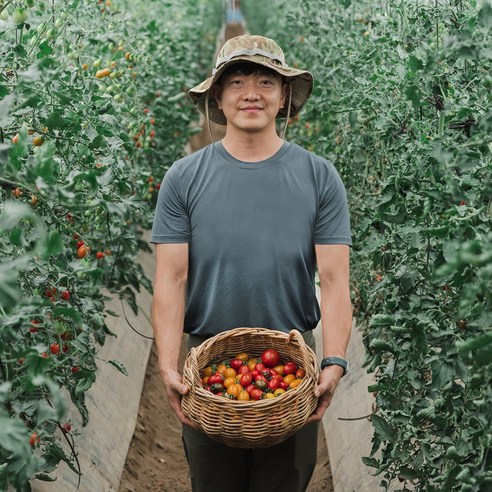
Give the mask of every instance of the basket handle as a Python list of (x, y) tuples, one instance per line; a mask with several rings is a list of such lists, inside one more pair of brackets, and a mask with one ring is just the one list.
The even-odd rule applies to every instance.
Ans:
[(304, 344), (304, 340), (301, 334), (298, 330), (294, 329), (289, 332), (288, 337), (287, 343), (292, 344), (296, 344), (294, 343), (300, 344)]
[(190, 350), (183, 368), (183, 383), (187, 385), (191, 391), (195, 389), (195, 379), (193, 376), (193, 368), (198, 366), (197, 358), (196, 353), (196, 348), (192, 347)]

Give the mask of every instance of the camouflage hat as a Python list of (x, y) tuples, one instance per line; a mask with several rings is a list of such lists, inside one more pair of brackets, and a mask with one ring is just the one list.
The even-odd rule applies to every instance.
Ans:
[[(240, 62), (250, 62), (267, 67), (284, 76), (291, 85), (292, 92), (289, 116), (295, 116), (302, 108), (311, 94), (313, 86), (313, 77), (310, 72), (290, 67), (286, 64), (283, 51), (274, 40), (258, 35), (241, 35), (227, 41), (219, 51), (215, 66), (210, 77), (200, 84), (189, 90), (188, 94), (197, 108), (212, 121), (225, 126), (227, 122), (221, 109), (219, 109), (214, 98), (208, 98), (210, 88), (217, 82), (224, 70), (233, 64)], [(281, 108), (276, 118), (287, 117), (288, 108)]]

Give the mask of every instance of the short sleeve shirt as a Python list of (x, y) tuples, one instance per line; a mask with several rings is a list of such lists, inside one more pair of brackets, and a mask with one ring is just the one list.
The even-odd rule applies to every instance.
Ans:
[(287, 332), (294, 328), (302, 332), (315, 328), (321, 316), (315, 290), (315, 244), (352, 244), (346, 192), (340, 177), (332, 163), (293, 143), (285, 142), (276, 154), (262, 162), (242, 162), (230, 155), (219, 141), (174, 163), (164, 176), (159, 193), (150, 242), (155, 243), (189, 243), (189, 267), (184, 332), (207, 337), (235, 327), (264, 327)]

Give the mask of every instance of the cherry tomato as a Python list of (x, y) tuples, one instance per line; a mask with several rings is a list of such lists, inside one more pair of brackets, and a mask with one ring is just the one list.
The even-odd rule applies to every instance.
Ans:
[(262, 372), (265, 370), (265, 365), (262, 363), (257, 363), (255, 367), (255, 369), (261, 373)]
[(288, 384), (289, 384), (296, 379), (294, 374), (289, 374), (284, 377), (284, 382)]
[(215, 383), (210, 385), (210, 390), (211, 388), (212, 393), (217, 394), (223, 392), (225, 389), (223, 384), (219, 383)]
[(267, 378), (261, 374), (260, 374), (256, 376), (254, 376), (255, 383), (256, 381), (260, 381), (267, 382)]
[(296, 379), (289, 383), (289, 388), (293, 389), (298, 387), (302, 382), (304, 380), (300, 379)]
[(250, 372), (248, 365), (244, 365), (240, 367), (238, 373), (241, 374), (251, 374), (251, 370)]
[(275, 390), (279, 388), (280, 381), (278, 379), (274, 378), (272, 378), (268, 383), (268, 388), (272, 390)]
[(273, 393), (267, 392), (263, 394), (263, 399), (268, 399), (273, 398), (275, 397)]
[(231, 367), (228, 368), (227, 367), (223, 374), (225, 378), (234, 377), (238, 374), (237, 373), (236, 370)]
[(276, 372), (277, 373), (283, 376), (284, 375), (284, 366), (282, 365), (278, 365), (273, 368)]
[(242, 389), (241, 385), (235, 384), (231, 384), (227, 389), (227, 393), (237, 398), (237, 397), (242, 390)]
[(246, 391), (250, 394), (251, 394), (251, 391), (256, 388), (255, 387), (253, 384), (251, 384), (246, 387)]
[(221, 373), (219, 374), (224, 374), (226, 369), (227, 369), (227, 366), (224, 364), (220, 364), (217, 368), (217, 372)]
[(270, 348), (266, 350), (261, 354), (261, 359), (263, 363), (266, 367), (272, 368), (279, 364), (280, 360), (280, 355), (278, 351), (272, 348)]
[(234, 377), (228, 377), (224, 380), (223, 384), (225, 388), (229, 388), (232, 385), (236, 384), (236, 378)]
[(240, 378), (240, 384), (244, 387), (246, 388), (248, 386), (252, 383), (253, 378), (251, 373), (245, 373), (247, 374), (242, 374)]
[(301, 379), (305, 377), (306, 373), (305, 369), (304, 368), (300, 368), (295, 372), (296, 379)]
[(255, 388), (257, 388), (263, 391), (265, 391), (268, 387), (268, 383), (262, 380), (256, 380), (254, 384)]
[(207, 366), (203, 371), (203, 376), (205, 377), (209, 376), (208, 377), (212, 375), (214, 371), (213, 370), (212, 366)]
[(253, 388), (250, 393), (250, 397), (254, 400), (260, 400), (263, 394), (263, 392), (261, 389), (257, 388)]
[(222, 383), (224, 380), (223, 376), (219, 373), (216, 373), (209, 377), (208, 383), (209, 385), (218, 384), (216, 383), (222, 384)]
[(279, 383), (279, 387), (282, 389), (287, 390), (289, 387), (288, 383), (287, 383), (284, 381), (280, 382)]
[(237, 400), (240, 401), (249, 401), (250, 399), (250, 395), (246, 390), (242, 390), (237, 396)]
[(286, 390), (282, 388), (279, 388), (275, 390), (273, 394), (274, 394), (275, 397), (277, 397), (281, 395), (286, 392)]
[(243, 361), (239, 359), (235, 358), (234, 358), (230, 360), (230, 367), (237, 371), (243, 366)]
[(287, 375), (291, 374), (295, 374), (297, 370), (297, 365), (292, 361), (288, 361), (290, 362), (286, 362), (284, 366), (284, 373)]
[(238, 354), (237, 354), (235, 358), (240, 360), (244, 362), (247, 362), (249, 359), (249, 355), (247, 353), (243, 352)]

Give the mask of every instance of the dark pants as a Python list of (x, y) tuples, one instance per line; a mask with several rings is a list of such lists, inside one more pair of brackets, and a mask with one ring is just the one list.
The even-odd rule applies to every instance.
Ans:
[[(318, 423), (312, 423), (303, 427), (295, 434), (283, 442), (268, 448), (243, 449), (230, 447), (215, 441), (202, 432), (183, 425), (183, 444), (189, 467), (193, 492), (304, 492), (308, 485), (316, 464), (318, 427)], [(197, 346), (203, 339), (191, 336), (188, 341), (188, 347)], [(314, 337), (310, 331), (305, 337), (306, 342), (314, 349)]]
[(308, 485), (316, 464), (318, 423), (311, 423), (283, 442), (268, 448), (243, 449), (230, 447), (215, 441), (202, 432), (183, 425), (183, 443), (190, 470), (190, 475), (193, 492), (304, 492)]

